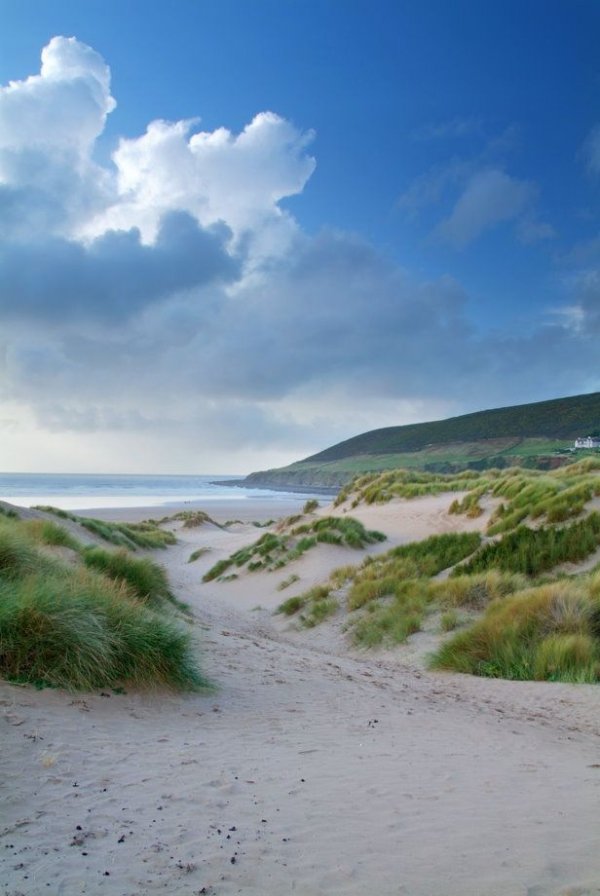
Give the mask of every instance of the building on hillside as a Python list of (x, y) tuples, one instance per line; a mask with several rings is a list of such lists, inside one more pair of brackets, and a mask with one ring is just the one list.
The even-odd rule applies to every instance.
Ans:
[(574, 445), (575, 449), (579, 449), (592, 448), (600, 449), (600, 437), (586, 436), (588, 437), (581, 437), (576, 439)]

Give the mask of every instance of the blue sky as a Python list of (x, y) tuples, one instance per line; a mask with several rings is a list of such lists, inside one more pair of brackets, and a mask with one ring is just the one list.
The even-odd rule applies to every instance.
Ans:
[[(600, 6), (594, 1), (323, 2), (278, 0), (147, 3), (0, 1), (0, 226), (5, 244), (0, 257), (0, 415), (3, 427), (0, 468), (42, 470), (241, 471), (287, 462), (368, 428), (599, 389), (600, 281)], [(40, 52), (50, 47), (40, 78)]]

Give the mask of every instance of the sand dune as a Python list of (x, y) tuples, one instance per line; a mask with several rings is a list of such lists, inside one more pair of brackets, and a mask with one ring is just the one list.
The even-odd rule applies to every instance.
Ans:
[[(3, 896), (47, 894), (133, 896), (156, 893), (266, 896), (332, 894), (405, 894), (413, 896), (583, 896), (600, 893), (600, 712), (600, 691), (595, 687), (483, 680), (427, 672), (399, 654), (349, 652), (334, 625), (313, 633), (290, 632), (270, 611), (283, 597), (276, 584), (290, 572), (298, 573), (302, 589), (353, 558), (354, 551), (321, 546), (278, 574), (260, 573), (229, 583), (201, 584), (202, 573), (211, 563), (261, 534), (249, 524), (226, 531), (209, 526), (179, 530), (179, 543), (162, 554), (178, 594), (194, 607), (203, 666), (218, 687), (213, 693), (196, 695), (96, 693), (84, 696), (1, 684), (3, 805), (0, 823), (0, 878)], [(389, 542), (371, 549), (384, 550), (392, 543), (475, 523), (447, 515), (447, 496), (364, 509), (354, 515), (389, 534)], [(211, 550), (194, 564), (186, 561), (198, 545)]]

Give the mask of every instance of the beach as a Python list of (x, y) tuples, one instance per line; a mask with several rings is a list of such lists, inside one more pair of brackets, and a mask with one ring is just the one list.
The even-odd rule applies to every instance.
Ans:
[[(87, 695), (1, 683), (3, 810), (0, 826), (0, 875), (3, 896), (38, 896), (43, 893), (141, 896), (158, 893), (269, 896), (284, 894), (357, 896), (366, 893), (414, 896), (589, 896), (600, 893), (600, 712), (597, 686), (494, 680), (427, 671), (424, 661), (429, 635), (422, 633), (421, 648), (363, 652), (349, 646), (338, 619), (313, 630), (299, 630), (273, 611), (283, 598), (274, 575), (263, 571), (229, 582), (201, 582), (211, 564), (254, 540), (268, 502), (247, 500), (203, 507), (218, 522), (241, 520), (225, 530), (210, 524), (191, 529), (172, 521), (178, 543), (152, 556), (165, 565), (175, 594), (191, 606), (201, 666), (215, 688), (194, 694), (99, 691)], [(448, 515), (448, 494), (352, 510), (367, 525), (382, 530), (389, 540), (366, 549), (373, 553), (432, 533), (483, 529), (486, 521)], [(346, 547), (323, 545), (289, 565), (301, 590), (321, 581), (338, 565), (358, 561)], [(155, 516), (155, 508), (96, 510), (97, 517), (134, 520)], [(281, 513), (299, 512), (303, 496), (281, 503)], [(190, 564), (190, 553), (203, 546), (206, 554)]]

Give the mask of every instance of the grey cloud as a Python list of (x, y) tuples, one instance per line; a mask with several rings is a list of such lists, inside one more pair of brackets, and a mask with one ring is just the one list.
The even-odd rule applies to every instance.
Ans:
[(583, 155), (589, 171), (593, 174), (600, 174), (600, 124), (596, 124), (591, 130), (584, 143), (583, 150)]
[(165, 299), (175, 292), (215, 281), (229, 282), (239, 277), (240, 263), (228, 254), (226, 247), (230, 234), (225, 226), (201, 228), (191, 216), (182, 212), (172, 212), (163, 217), (156, 241), (151, 245), (141, 244), (139, 231), (110, 231), (87, 246), (59, 238), (33, 243), (4, 243), (0, 248), (0, 313), (5, 319), (29, 317), (62, 323), (70, 319), (98, 319), (108, 322), (129, 317), (148, 305)]
[(476, 166), (472, 161), (456, 158), (440, 165), (434, 166), (424, 174), (419, 176), (412, 181), (405, 192), (401, 194), (397, 201), (397, 206), (412, 216), (426, 208), (437, 204), (445, 200), (450, 190), (465, 182), (468, 176), (474, 172)]
[(411, 135), (414, 140), (425, 141), (451, 139), (456, 139), (474, 135), (480, 137), (483, 133), (483, 122), (480, 118), (468, 117), (467, 118), (455, 117), (453, 119), (441, 122), (427, 124), (415, 129)]
[[(35, 410), (42, 425), (51, 429), (147, 431), (157, 437), (165, 426), (188, 439), (233, 450), (237, 444), (318, 446), (329, 441), (325, 430), (317, 434), (293, 419), (294, 397), (301, 389), (331, 400), (332, 426), (336, 418), (336, 405), (345, 395), (346, 408), (357, 402), (406, 400), (435, 401), (442, 395), (454, 401), (458, 411), (579, 391), (597, 368), (596, 340), (563, 326), (541, 326), (529, 336), (475, 333), (466, 321), (466, 296), (460, 285), (448, 277), (426, 283), (415, 281), (366, 242), (343, 233), (324, 233), (313, 239), (299, 238), (290, 255), (228, 292), (219, 288), (193, 289), (145, 310), (135, 321), (126, 319), (108, 340), (96, 330), (53, 331), (32, 326), (26, 336), (12, 340), (3, 376), (5, 396), (26, 402)], [(591, 282), (586, 296), (579, 296), (590, 321), (597, 321), (598, 295)], [(197, 309), (208, 298), (209, 314)]]
[(578, 304), (581, 314), (580, 328), (584, 333), (597, 339), (600, 334), (600, 268), (588, 270), (580, 275), (578, 283)]
[(536, 194), (536, 189), (532, 183), (511, 177), (499, 169), (488, 169), (475, 173), (470, 179), (455, 204), (450, 215), (438, 225), (436, 233), (442, 240), (460, 249), (465, 247), (486, 231), (502, 223), (517, 220), (528, 210)]

